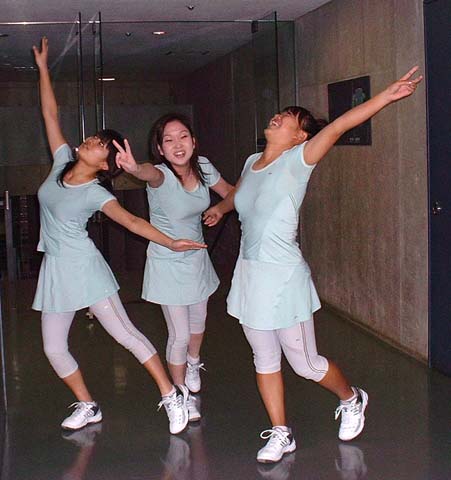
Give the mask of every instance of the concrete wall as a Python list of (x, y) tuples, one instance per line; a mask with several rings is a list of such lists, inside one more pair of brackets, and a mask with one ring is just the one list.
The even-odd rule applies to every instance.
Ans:
[[(424, 82), (414, 96), (379, 113), (372, 121), (372, 146), (335, 146), (313, 174), (303, 212), (302, 240), (304, 253), (311, 266), (320, 295), (324, 301), (374, 332), (417, 357), (426, 360), (428, 354), (427, 173), (425, 91)], [(418, 0), (334, 0), (296, 21), (296, 40), (300, 103), (319, 115), (327, 117), (327, 83), (370, 74), (372, 94), (376, 93), (417, 64), (424, 70), (422, 1)]]

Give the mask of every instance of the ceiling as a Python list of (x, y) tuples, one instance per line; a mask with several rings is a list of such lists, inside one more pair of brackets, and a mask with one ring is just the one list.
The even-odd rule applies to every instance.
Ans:
[[(252, 40), (250, 21), (261, 19), (276, 10), (278, 20), (293, 20), (331, 0), (256, 0), (250, 1), (228, 0), (166, 0), (162, 1), (140, 0), (100, 0), (94, 3), (90, 0), (3, 0), (0, 25), (0, 72), (3, 80), (28, 80), (33, 73), (34, 65), (31, 48), (44, 34), (49, 38), (51, 51), (50, 61), (54, 76), (73, 77), (77, 73), (78, 13), (81, 11), (83, 48), (85, 66), (93, 63), (94, 49), (97, 43), (92, 32), (94, 26), (93, 21), (98, 20), (98, 12), (101, 12), (104, 76), (176, 76), (192, 71)], [(273, 31), (273, 23), (259, 23), (259, 31)], [(165, 35), (153, 35), (154, 31), (165, 31)]]

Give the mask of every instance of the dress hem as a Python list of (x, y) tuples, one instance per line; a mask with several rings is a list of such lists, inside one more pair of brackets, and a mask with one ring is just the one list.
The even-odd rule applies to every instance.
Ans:
[(87, 308), (104, 299), (111, 297), (111, 296), (119, 291), (120, 287), (118, 287), (110, 293), (106, 294), (104, 294), (93, 301), (86, 304), (85, 305), (85, 301), (82, 306), (76, 307), (72, 309), (66, 310), (53, 309), (51, 310), (46, 310), (40, 307), (35, 307), (37, 306), (32, 305), (32, 310), (39, 311), (43, 313), (59, 313), (76, 312), (82, 309)]
[(252, 329), (257, 330), (270, 331), (282, 329), (291, 327), (297, 324), (305, 322), (310, 320), (315, 312), (321, 309), (321, 305), (312, 311), (309, 317), (299, 320), (298, 318), (293, 322), (286, 325), (283, 325), (271, 328), (267, 327), (268, 328), (257, 328), (254, 325), (242, 320), (237, 314), (233, 314), (231, 311), (227, 310), (227, 314), (234, 318), (238, 320), (240, 324)]
[(171, 302), (167, 303), (163, 301), (151, 299), (150, 296), (145, 297), (142, 293), (141, 297), (143, 300), (156, 304), (161, 305), (182, 306), (192, 305), (203, 302), (203, 301), (208, 300), (210, 296), (214, 293), (215, 293), (219, 286), (219, 282), (211, 291), (211, 292), (201, 299), (196, 301), (183, 302), (179, 302), (175, 303)]

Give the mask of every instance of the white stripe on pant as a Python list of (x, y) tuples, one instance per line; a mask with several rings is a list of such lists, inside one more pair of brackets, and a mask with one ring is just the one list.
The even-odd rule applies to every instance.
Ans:
[[(137, 358), (140, 363), (144, 363), (152, 357), (157, 351), (148, 339), (133, 325), (128, 316), (117, 293), (90, 306), (90, 310), (97, 318), (99, 322), (110, 335), (119, 343), (127, 349)], [(76, 312), (66, 312), (60, 313), (42, 312), (42, 334), (45, 354), (59, 377), (64, 378), (74, 373), (78, 368), (78, 364), (69, 352), (68, 345), (68, 334)]]
[(187, 359), (187, 352), (191, 334), (201, 334), (205, 331), (205, 327), (207, 312), (207, 307), (208, 299), (193, 305), (161, 305), (162, 310), (167, 324), (168, 332), (168, 341), (166, 351), (166, 360), (173, 365), (182, 365), (186, 363)]
[(264, 374), (276, 373), (281, 370), (281, 353), (283, 350), (284, 355), (296, 374), (304, 378), (318, 382), (322, 380), (328, 371), (328, 362), (326, 358), (318, 355), (316, 344), (313, 317), (311, 320), (297, 324), (291, 327), (274, 330), (258, 330), (242, 325), (246, 337), (253, 351), (255, 365), (257, 373)]

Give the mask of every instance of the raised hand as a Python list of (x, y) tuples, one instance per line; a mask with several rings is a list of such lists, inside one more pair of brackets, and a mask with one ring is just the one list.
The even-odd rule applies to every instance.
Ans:
[(134, 158), (128, 141), (124, 138), (125, 150), (117, 141), (113, 140), (114, 145), (118, 150), (116, 157), (116, 165), (121, 168), (128, 173), (135, 174), (139, 169), (139, 165)]
[(397, 81), (388, 87), (386, 89), (384, 93), (386, 94), (389, 101), (394, 102), (411, 95), (415, 91), (418, 84), (422, 81), (423, 77), (422, 74), (415, 78), (412, 78), (414, 74), (418, 71), (419, 67), (415, 66), (407, 73)]
[(203, 214), (203, 220), (205, 224), (206, 225), (210, 227), (217, 225), (222, 218), (223, 217), (223, 213), (222, 213), (217, 205), (216, 205), (206, 210)]
[(207, 245), (202, 243), (195, 242), (191, 240), (181, 239), (177, 239), (179, 240), (173, 240), (171, 245), (169, 248), (174, 251), (179, 252), (181, 252), (189, 250), (196, 250), (203, 249), (207, 248)]
[(48, 40), (45, 36), (41, 40), (41, 48), (40, 50), (37, 46), (33, 45), (32, 49), (34, 54), (36, 63), (39, 68), (47, 68), (48, 64)]

